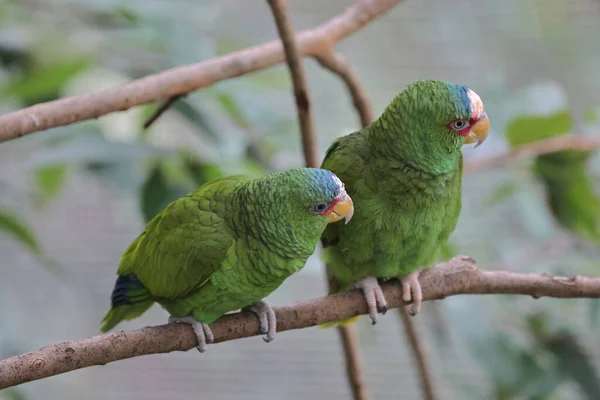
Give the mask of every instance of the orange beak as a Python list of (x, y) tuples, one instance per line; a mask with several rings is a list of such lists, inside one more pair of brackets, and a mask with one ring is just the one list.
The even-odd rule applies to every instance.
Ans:
[(344, 191), (340, 195), (340, 201), (334, 206), (332, 211), (329, 217), (328, 223), (333, 223), (345, 218), (346, 225), (351, 219), (353, 215), (354, 211), (353, 201), (349, 195)]
[(467, 144), (476, 143), (475, 147), (477, 147), (483, 143), (486, 139), (488, 137), (490, 121), (485, 113), (472, 128), (470, 133), (467, 137), (464, 143)]

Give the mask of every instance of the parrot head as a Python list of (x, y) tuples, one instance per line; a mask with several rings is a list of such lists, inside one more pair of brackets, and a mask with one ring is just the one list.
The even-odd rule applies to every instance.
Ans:
[(347, 224), (353, 216), (354, 208), (352, 200), (347, 193), (341, 180), (333, 173), (324, 169), (310, 168), (295, 168), (283, 172), (273, 173), (255, 180), (252, 186), (255, 199), (260, 202), (259, 210), (253, 205), (250, 218), (255, 222), (251, 225), (258, 226), (257, 232), (262, 238), (263, 242), (278, 243), (280, 248), (294, 254), (312, 254), (320, 236), (328, 224), (344, 219)]
[(341, 180), (333, 173), (324, 169), (310, 168), (296, 168), (281, 173), (277, 178), (284, 181), (281, 185), (286, 194), (286, 207), (288, 215), (293, 216), (297, 219), (316, 219), (330, 223), (345, 219), (347, 224), (352, 217), (354, 210), (352, 199), (347, 193)]
[(450, 168), (463, 145), (476, 143), (476, 147), (483, 143), (487, 137), (490, 123), (482, 101), (478, 94), (466, 86), (438, 80), (424, 80), (412, 83), (392, 101), (376, 124), (384, 128), (379, 130), (393, 133), (383, 140), (391, 142), (386, 144), (393, 152), (414, 164), (417, 168), (441, 173)]

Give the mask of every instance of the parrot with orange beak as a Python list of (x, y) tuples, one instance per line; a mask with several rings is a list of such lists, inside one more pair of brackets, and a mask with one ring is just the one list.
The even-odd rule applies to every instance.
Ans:
[[(387, 304), (377, 279), (399, 278), (402, 283), (402, 300), (413, 303), (408, 306), (411, 316), (418, 313), (422, 300), (422, 293), (418, 278), (420, 269), (432, 266), (440, 249), (455, 228), (461, 209), (461, 185), (463, 166), (462, 146), (466, 144), (480, 145), (488, 136), (489, 120), (480, 97), (466, 86), (438, 80), (415, 81), (394, 98), (377, 120), (359, 131), (337, 139), (328, 149), (321, 167), (335, 173), (345, 184), (346, 190), (353, 199), (355, 210), (351, 224), (335, 223), (328, 225), (321, 238), (323, 253), (331, 283), (330, 294), (360, 287), (367, 303), (370, 317), (375, 324), (377, 311), (386, 312)], [(324, 324), (323, 327), (348, 324), (360, 317), (354, 317), (347, 320)]]
[(350, 221), (353, 214), (353, 203), (339, 178), (329, 171), (311, 168), (296, 168), (255, 179), (239, 176), (230, 176), (210, 182), (171, 203), (150, 221), (144, 230), (126, 249), (119, 264), (116, 281), (111, 296), (111, 306), (101, 323), (101, 332), (107, 332), (124, 320), (130, 320), (141, 315), (155, 303), (159, 304), (170, 314), (169, 323), (186, 323), (192, 326), (197, 338), (199, 351), (203, 352), (215, 339), (209, 325), (228, 312), (243, 308), (256, 313), (265, 342), (273, 341), (276, 331), (276, 316), (272, 308), (264, 299), (275, 290), (289, 277), (303, 268), (309, 256), (314, 253), (320, 237), (327, 224), (343, 220)]

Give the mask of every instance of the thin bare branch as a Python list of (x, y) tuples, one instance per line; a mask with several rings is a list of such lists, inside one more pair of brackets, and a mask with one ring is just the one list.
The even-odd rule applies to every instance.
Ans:
[(438, 398), (435, 391), (434, 383), (424, 344), (422, 339), (418, 332), (414, 318), (410, 315), (405, 307), (399, 307), (399, 313), (401, 317), (407, 338), (414, 356), (421, 381), (423, 395), (426, 400), (434, 400)]
[(550, 138), (530, 143), (516, 147), (502, 154), (491, 156), (474, 158), (465, 162), (464, 169), (465, 173), (472, 173), (506, 165), (513, 162), (541, 155), (567, 150), (588, 151), (596, 149), (600, 147), (600, 136), (586, 136), (573, 134)]
[(370, 102), (366, 93), (352, 69), (343, 55), (339, 53), (327, 53), (323, 54), (317, 54), (314, 58), (325, 68), (338, 75), (343, 80), (346, 85), (355, 107), (360, 118), (361, 124), (364, 127), (368, 126), (374, 119), (373, 112)]
[[(196, 336), (188, 324), (169, 324), (130, 331), (105, 334), (79, 341), (64, 342), (45, 347), (40, 350), (0, 361), (0, 389), (91, 366), (102, 365), (119, 360), (151, 354), (188, 350), (197, 346)], [(444, 299), (449, 296), (468, 294), (503, 294), (526, 295), (538, 298), (545, 296), (559, 298), (600, 298), (600, 278), (577, 276), (569, 278), (544, 274), (523, 274), (504, 271), (488, 271), (478, 269), (474, 260), (465, 256), (456, 256), (451, 260), (424, 271), (419, 277), (425, 301)], [(323, 323), (340, 320), (367, 313), (367, 306), (360, 291), (351, 291), (275, 308), (278, 332), (315, 326)], [(259, 335), (259, 325), (255, 315), (250, 312), (239, 312), (226, 315), (211, 325), (216, 343)], [(396, 280), (382, 283), (382, 288), (389, 307), (396, 308), (405, 304), (401, 298), (401, 286)]]
[(303, 151), (306, 166), (316, 168), (319, 166), (313, 116), (311, 108), (311, 97), (310, 90), (307, 84), (304, 69), (302, 57), (295, 39), (294, 31), (291, 25), (291, 21), (285, 0), (267, 0), (271, 8), (277, 29), (279, 35), (283, 44), (286, 59), (291, 75), (302, 141)]
[(149, 118), (145, 121), (143, 125), (144, 129), (148, 129), (152, 124), (178, 100), (186, 94), (181, 95), (177, 95), (169, 98), (161, 103)]
[(355, 327), (351, 325), (349, 326), (342, 326), (337, 328), (340, 338), (345, 357), (346, 365), (346, 373), (352, 394), (354, 400), (368, 400), (369, 396), (366, 382), (358, 349), (358, 342)]
[[(281, 42), (277, 40), (195, 64), (178, 67), (99, 92), (42, 103), (0, 116), (0, 142), (17, 138), (27, 134), (102, 116), (114, 112), (126, 110), (139, 105), (152, 103), (175, 96), (189, 93), (221, 81), (271, 67), (284, 61), (284, 55)], [(296, 36), (300, 53), (304, 56), (314, 56), (330, 52), (335, 43), (358, 31), (365, 25), (394, 7), (401, 0), (360, 0), (341, 14), (313, 29), (302, 32)]]

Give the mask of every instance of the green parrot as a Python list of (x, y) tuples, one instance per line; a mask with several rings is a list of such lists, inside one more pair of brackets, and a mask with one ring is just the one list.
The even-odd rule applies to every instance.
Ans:
[(214, 339), (209, 325), (227, 312), (242, 308), (256, 313), (266, 342), (273, 341), (276, 329), (276, 317), (272, 308), (264, 299), (282, 284), (286, 278), (303, 268), (308, 257), (314, 252), (320, 237), (327, 224), (344, 219), (349, 223), (353, 213), (353, 203), (339, 178), (329, 171), (311, 168), (298, 168), (265, 176), (254, 180), (241, 176), (231, 176), (215, 180), (171, 203), (147, 224), (145, 229), (129, 246), (122, 257), (117, 271), (118, 277), (112, 293), (110, 309), (101, 322), (101, 331), (106, 332), (122, 321), (139, 317), (157, 301), (170, 315), (168, 323), (181, 322), (191, 324), (197, 337), (199, 351), (203, 352)]
[[(488, 137), (489, 121), (480, 97), (466, 86), (435, 80), (414, 82), (394, 98), (379, 118), (369, 126), (334, 141), (327, 151), (321, 168), (334, 172), (344, 183), (349, 195), (353, 198), (355, 209), (353, 223), (346, 226), (338, 223), (328, 225), (322, 236), (323, 256), (331, 282), (330, 294), (360, 287), (367, 303), (371, 320), (375, 323), (378, 309), (385, 313), (387, 305), (377, 279), (399, 278), (402, 285), (402, 299), (413, 303), (409, 311), (414, 316), (419, 310), (423, 294), (418, 280), (419, 269), (432, 266), (440, 249), (455, 228), (461, 208), (461, 186), (463, 162), (461, 148), (464, 144), (475, 143), (480, 144)], [(321, 326), (345, 325), (355, 321), (358, 317)]]

